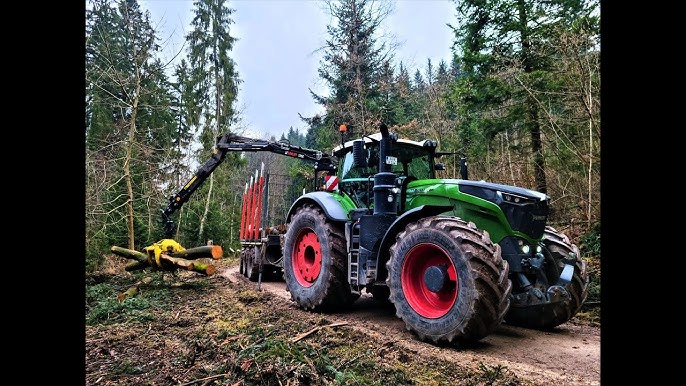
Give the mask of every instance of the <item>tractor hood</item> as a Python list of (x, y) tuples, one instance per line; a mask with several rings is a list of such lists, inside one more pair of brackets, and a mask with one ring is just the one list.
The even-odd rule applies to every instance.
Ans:
[(549, 211), (549, 196), (536, 191), (515, 186), (479, 181), (456, 179), (432, 179), (414, 181), (409, 183), (407, 191), (408, 209), (419, 205), (434, 204), (450, 205), (454, 207), (455, 215), (469, 218), (481, 216), (488, 221), (496, 221), (505, 227), (533, 238), (540, 238), (544, 231)]

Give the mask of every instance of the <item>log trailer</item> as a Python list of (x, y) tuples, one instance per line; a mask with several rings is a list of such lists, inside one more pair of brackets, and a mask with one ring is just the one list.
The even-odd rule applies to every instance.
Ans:
[(329, 155), (281, 142), (255, 140), (233, 135), (219, 137), (214, 155), (171, 201), (162, 214), (168, 230), (174, 228), (169, 216), (179, 208), (223, 159), (227, 151), (269, 151), (314, 162), (315, 177), (312, 191), (302, 194), (291, 203), (281, 226), (267, 226), (262, 212), (266, 207), (266, 177), (258, 174), (245, 189), (240, 235), (242, 247), (240, 273), (259, 284), (260, 273), (273, 268), (280, 269), (292, 299), (299, 307), (308, 310), (336, 310), (352, 305), (364, 290), (375, 299), (393, 303), (397, 315), (419, 339), (434, 342), (475, 342), (490, 334), (502, 322), (529, 328), (548, 329), (569, 321), (580, 309), (587, 296), (588, 274), (578, 249), (566, 236), (547, 225), (550, 196), (520, 187), (468, 179), (466, 160), (462, 157), (460, 178), (439, 178), (436, 173), (446, 168), (436, 160), (449, 153), (437, 152), (437, 143), (432, 140), (415, 141), (399, 138), (382, 123), (377, 133), (341, 143)]

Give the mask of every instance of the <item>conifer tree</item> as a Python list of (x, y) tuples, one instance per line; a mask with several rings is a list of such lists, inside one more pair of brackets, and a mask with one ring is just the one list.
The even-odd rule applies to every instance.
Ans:
[(307, 147), (326, 149), (340, 143), (338, 129), (341, 123), (347, 123), (350, 136), (357, 136), (373, 132), (380, 122), (385, 119), (384, 115), (387, 108), (380, 91), (380, 85), (384, 69), (392, 59), (392, 49), (377, 36), (382, 23), (391, 10), (391, 3), (387, 1), (357, 0), (344, 0), (340, 1), (326, 0), (324, 2), (334, 22), (326, 28), (329, 36), (324, 47), (324, 55), (318, 71), (320, 76), (327, 84), (330, 95), (319, 95), (311, 93), (316, 102), (326, 108), (324, 116), (302, 117), (309, 126)]
[(160, 176), (160, 167), (167, 159), (166, 152), (175, 135), (175, 117), (169, 108), (172, 101), (169, 83), (156, 56), (159, 49), (156, 36), (149, 19), (149, 14), (141, 10), (136, 0), (103, 1), (91, 1), (86, 12), (86, 117), (87, 234), (94, 251), (112, 245), (126, 244), (131, 249), (135, 249), (140, 241), (147, 243), (156, 236), (158, 209), (153, 203), (157, 203), (159, 190), (156, 182)]
[[(191, 23), (192, 30), (186, 37), (189, 44), (188, 55), (191, 87), (197, 109), (191, 111), (194, 116), (189, 117), (190, 121), (198, 125), (202, 148), (198, 156), (201, 164), (209, 158), (217, 137), (231, 131), (231, 127), (237, 120), (235, 105), (240, 81), (234, 60), (229, 56), (237, 39), (231, 35), (232, 15), (235, 10), (229, 7), (227, 0), (195, 0), (194, 5), (194, 16)], [(239, 164), (239, 154), (229, 153), (223, 164), (213, 172), (196, 194), (198, 198), (204, 196), (202, 207), (194, 207), (191, 222), (187, 224), (187, 230), (196, 229), (195, 243), (205, 243), (205, 239), (211, 238), (216, 241), (229, 234), (228, 228), (232, 222), (222, 213), (234, 202), (234, 194), (230, 190), (230, 166)], [(199, 199), (195, 199), (191, 206), (199, 204)]]

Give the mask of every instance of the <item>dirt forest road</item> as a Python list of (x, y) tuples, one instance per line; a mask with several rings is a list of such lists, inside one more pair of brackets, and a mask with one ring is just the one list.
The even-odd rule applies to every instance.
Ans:
[[(486, 363), (492, 366), (502, 365), (522, 377), (541, 385), (600, 385), (600, 328), (566, 323), (551, 331), (540, 331), (515, 327), (503, 324), (492, 334), (483, 339), (473, 346), (463, 348), (435, 346), (429, 343), (418, 341), (405, 327), (404, 322), (395, 315), (394, 307), (390, 304), (382, 306), (365, 294), (353, 304), (353, 309), (344, 313), (327, 314), (330, 320), (337, 322), (348, 322), (349, 326), (361, 333), (429, 357), (438, 358), (464, 365), (477, 367), (479, 363)], [(261, 290), (271, 293), (287, 302), (292, 302), (283, 281), (262, 281)], [(222, 276), (233, 282), (242, 281), (250, 283), (248, 279), (239, 274), (237, 266), (232, 266), (222, 272)]]

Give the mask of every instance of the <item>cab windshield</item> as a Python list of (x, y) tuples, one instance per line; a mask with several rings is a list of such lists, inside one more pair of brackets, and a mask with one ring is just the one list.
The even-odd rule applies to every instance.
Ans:
[[(434, 178), (434, 170), (432, 160), (428, 150), (414, 146), (408, 146), (397, 142), (393, 144), (391, 151), (391, 171), (401, 177), (414, 177), (418, 179), (427, 179)], [(342, 157), (340, 168), (339, 167), (341, 181), (372, 178), (378, 172), (379, 166), (379, 148), (378, 143), (367, 143), (366, 153), (367, 167), (353, 167), (353, 156), (352, 149)]]

